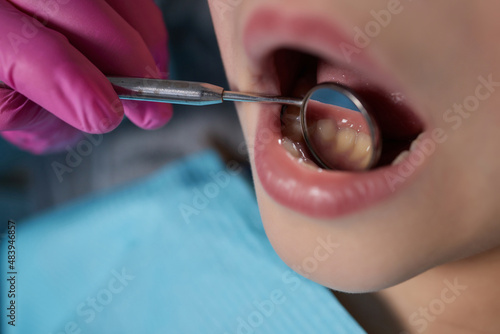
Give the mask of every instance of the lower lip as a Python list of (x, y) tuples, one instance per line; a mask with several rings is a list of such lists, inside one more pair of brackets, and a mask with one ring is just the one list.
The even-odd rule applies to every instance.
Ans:
[[(323, 219), (330, 219), (358, 211), (393, 195), (412, 182), (423, 163), (421, 155), (414, 151), (400, 164), (362, 173), (331, 171), (309, 169), (303, 166), (284, 149), (279, 142), (281, 138), (280, 119), (280, 107), (273, 105), (262, 105), (260, 112), (255, 141), (254, 152), (255, 166), (260, 181), (266, 192), (277, 202), (293, 210), (314, 218)], [(418, 167), (413, 162), (418, 162)]]

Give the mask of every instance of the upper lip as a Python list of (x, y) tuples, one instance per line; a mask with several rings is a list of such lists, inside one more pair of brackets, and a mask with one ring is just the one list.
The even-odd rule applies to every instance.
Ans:
[[(310, 53), (327, 62), (334, 65), (334, 72), (325, 75), (333, 77), (330, 80), (348, 87), (362, 97), (368, 105), (373, 105), (372, 101), (375, 95), (383, 96), (389, 100), (399, 96), (405, 96), (399, 86), (387, 72), (382, 70), (368, 55), (368, 50), (358, 50), (358, 52), (347, 52), (349, 47), (356, 47), (341, 27), (319, 16), (305, 13), (288, 12), (270, 7), (263, 7), (256, 10), (250, 15), (245, 27), (243, 37), (244, 47), (250, 63), (249, 69), (256, 81), (256, 89), (264, 89), (266, 93), (275, 94), (283, 94), (279, 90), (279, 78), (274, 72), (275, 66), (272, 62), (272, 53), (281, 48), (295, 49)], [(422, 114), (417, 115), (415, 110), (410, 110), (407, 103), (399, 103), (397, 113), (388, 113), (384, 110), (372, 109), (385, 135), (392, 134), (394, 139), (401, 137), (402, 133), (417, 136), (427, 124), (426, 115)], [(318, 79), (323, 82), (325, 77), (320, 74)], [(400, 124), (403, 117), (405, 125)]]
[[(301, 12), (288, 12), (267, 6), (256, 9), (249, 15), (243, 30), (244, 47), (250, 63), (249, 70), (255, 81), (252, 90), (261, 90), (271, 94), (279, 94), (279, 79), (273, 72), (272, 53), (281, 48), (289, 48), (308, 52), (332, 64), (338, 64), (337, 74), (343, 73), (346, 68), (354, 69), (347, 76), (335, 75), (335, 81), (349, 87), (367, 85), (374, 85), (388, 92), (394, 92), (396, 86), (389, 75), (383, 71), (363, 52), (354, 56), (348, 64), (341, 49), (342, 45), (352, 45), (342, 29), (322, 17)], [(386, 197), (396, 190), (386, 183), (387, 172), (395, 172), (394, 167), (386, 167), (366, 173), (327, 172), (323, 173), (311, 172), (289, 159), (285, 151), (279, 147), (278, 141), (263, 142), (259, 132), (270, 130), (270, 124), (279, 117), (279, 106), (262, 106), (255, 141), (255, 162), (258, 175), (266, 191), (278, 202), (306, 214), (320, 218), (329, 218), (350, 212), (365, 205)], [(276, 139), (280, 139), (280, 130), (275, 128), (271, 130)], [(408, 113), (410, 109), (402, 104), (400, 112)], [(421, 121), (425, 117), (420, 117), (420, 121), (415, 121), (416, 127), (423, 127)], [(409, 184), (411, 177), (407, 177), (404, 183)], [(414, 110), (408, 117), (415, 117)]]
[[(302, 50), (310, 52), (333, 63), (343, 63), (347, 60), (339, 47), (351, 44), (339, 27), (334, 27), (331, 22), (312, 15), (293, 12), (289, 13), (270, 7), (263, 7), (257, 9), (249, 15), (243, 34), (243, 41), (246, 53), (250, 61), (250, 70), (257, 74), (270, 65), (265, 63), (270, 53), (281, 47), (296, 47)], [(356, 68), (369, 68), (371, 61), (361, 53), (348, 59), (356, 64)]]

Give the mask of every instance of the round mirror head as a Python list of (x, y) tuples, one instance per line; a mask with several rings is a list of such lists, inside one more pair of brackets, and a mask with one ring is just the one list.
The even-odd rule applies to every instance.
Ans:
[(377, 163), (381, 147), (378, 127), (360, 100), (344, 87), (336, 84), (328, 83), (315, 86), (305, 98), (301, 113), (301, 124), (304, 140), (317, 164), (326, 169), (353, 171), (362, 171), (370, 169)]

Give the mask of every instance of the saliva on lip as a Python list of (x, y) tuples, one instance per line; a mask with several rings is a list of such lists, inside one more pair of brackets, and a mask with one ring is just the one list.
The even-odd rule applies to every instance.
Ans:
[[(310, 143), (314, 149), (314, 152), (329, 169), (355, 171), (365, 170), (370, 164), (373, 153), (373, 146), (368, 125), (361, 113), (336, 106), (314, 105), (308, 107), (305, 121)], [(300, 116), (300, 107), (285, 107), (281, 116), (283, 138), (280, 142), (289, 153), (307, 166), (312, 166), (316, 169), (320, 168), (316, 157), (311, 153), (304, 140)]]

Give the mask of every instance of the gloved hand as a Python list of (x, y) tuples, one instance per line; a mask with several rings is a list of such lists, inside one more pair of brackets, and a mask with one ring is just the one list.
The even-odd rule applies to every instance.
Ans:
[(107, 132), (117, 127), (125, 114), (134, 123), (140, 127), (150, 129), (161, 127), (170, 119), (172, 110), (170, 105), (146, 102), (120, 101), (105, 75), (158, 78), (165, 76), (167, 63), (167, 34), (160, 11), (151, 0), (0, 0), (0, 79), (13, 89), (0, 88), (0, 133), (7, 140), (24, 149), (36, 153), (43, 153), (57, 151), (76, 143), (82, 136), (81, 131), (94, 134)]

